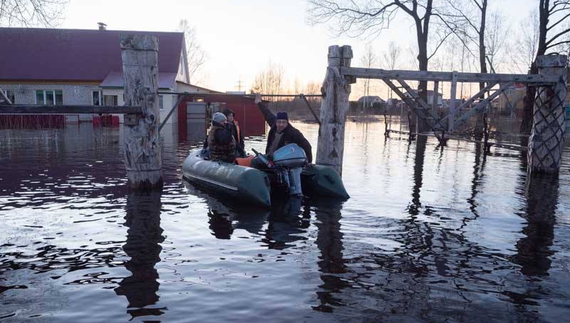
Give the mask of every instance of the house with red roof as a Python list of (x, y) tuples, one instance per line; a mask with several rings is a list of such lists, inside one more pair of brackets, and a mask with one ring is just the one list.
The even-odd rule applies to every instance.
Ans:
[[(179, 32), (116, 31), (103, 28), (96, 30), (22, 28), (0, 28), (0, 88), (14, 104), (71, 105), (123, 105), (123, 91), (124, 85), (119, 34), (149, 34), (159, 38), (158, 70), (158, 84), (160, 92), (174, 92), (209, 93), (216, 92), (204, 88), (191, 85), (189, 79), (184, 34)], [(177, 99), (176, 95), (162, 94), (160, 98), (161, 120), (165, 118), (170, 109)], [(94, 116), (88, 115), (67, 116), (67, 122), (92, 121)], [(167, 122), (176, 122), (176, 115)]]

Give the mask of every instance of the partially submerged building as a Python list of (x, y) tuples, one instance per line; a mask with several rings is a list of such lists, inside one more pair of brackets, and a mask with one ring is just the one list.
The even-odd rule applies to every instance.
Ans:
[[(119, 34), (151, 34), (159, 39), (158, 74), (159, 101), (161, 120), (165, 119), (172, 107), (178, 99), (178, 93), (189, 93), (194, 94), (181, 102), (166, 123), (177, 123), (181, 120), (186, 120), (186, 105), (193, 101), (201, 102), (203, 109), (227, 105), (234, 108), (237, 118), (244, 126), (244, 133), (263, 133), (264, 127), (261, 114), (249, 98), (235, 99), (231, 96), (225, 96), (219, 92), (190, 84), (185, 40), (183, 32), (119, 31), (106, 29), (103, 25), (97, 30), (23, 28), (0, 28), (0, 43), (2, 47), (0, 54), (0, 88), (14, 104), (63, 105), (94, 105), (119, 106), (123, 105), (124, 82)], [(64, 123), (93, 122), (98, 120), (99, 115), (66, 115)], [(122, 123), (122, 116), (118, 115), (112, 119)], [(177, 125), (185, 130), (188, 125)], [(206, 94), (217, 94), (210, 97)]]

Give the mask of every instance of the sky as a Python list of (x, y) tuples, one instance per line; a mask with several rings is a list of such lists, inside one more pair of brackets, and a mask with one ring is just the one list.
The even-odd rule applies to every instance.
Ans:
[[(366, 45), (370, 43), (380, 55), (390, 41), (394, 41), (403, 47), (414, 47), (415, 34), (411, 21), (404, 15), (397, 16), (391, 28), (373, 39), (358, 39), (345, 36), (337, 37), (330, 29), (330, 25), (311, 25), (307, 23), (307, 0), (164, 0), (158, 1), (136, 0), (70, 0), (64, 12), (63, 21), (56, 27), (72, 29), (98, 29), (98, 22), (105, 22), (109, 30), (175, 31), (181, 19), (186, 19), (196, 32), (197, 39), (208, 58), (203, 68), (201, 85), (218, 91), (236, 91), (240, 80), (244, 91), (250, 89), (256, 74), (263, 71), (270, 63), (282, 65), (288, 82), (291, 86), (295, 79), (302, 84), (313, 82), (322, 82), (326, 73), (328, 47), (332, 45), (351, 45), (354, 55), (352, 66), (358, 66), (359, 59), (364, 53)], [(531, 11), (538, 7), (538, 0), (489, 0), (490, 6), (500, 8), (514, 26)]]

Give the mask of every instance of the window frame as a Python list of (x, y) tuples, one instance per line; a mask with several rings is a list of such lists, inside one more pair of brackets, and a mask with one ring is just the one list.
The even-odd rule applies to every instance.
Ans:
[[(35, 90), (35, 104), (38, 105), (63, 105), (63, 90)], [(51, 95), (52, 104), (48, 104), (47, 100)], [(38, 97), (41, 93), (42, 101), (43, 102), (38, 102)], [(58, 101), (58, 96), (62, 100)]]
[[(91, 99), (91, 105), (96, 106), (103, 106), (103, 91), (101, 90), (92, 90)], [(94, 94), (97, 93), (98, 95), (98, 100), (99, 104), (97, 105), (95, 104), (94, 99)]]

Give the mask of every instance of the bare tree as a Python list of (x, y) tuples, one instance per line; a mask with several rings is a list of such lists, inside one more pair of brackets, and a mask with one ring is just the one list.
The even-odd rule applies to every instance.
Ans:
[(513, 66), (517, 67), (517, 72), (522, 73), (528, 73), (532, 64), (533, 64), (538, 48), (539, 30), (539, 20), (537, 11), (533, 11), (520, 23), (519, 34), (516, 43), (516, 51), (512, 57), (514, 58)]
[[(488, 0), (466, 0), (458, 1), (446, 0), (447, 6), (438, 12), (438, 15), (442, 17), (440, 21), (454, 33), (463, 44), (464, 48), (474, 57), (478, 59), (480, 73), (488, 73), (486, 58), (486, 28)], [(480, 82), (480, 89), (485, 87), (484, 82)], [(472, 50), (473, 46), (477, 50)]]
[[(562, 25), (570, 15), (570, 0), (539, 0), (539, 7), (538, 44), (535, 57), (530, 67), (530, 73), (535, 74), (539, 71), (536, 65), (536, 58), (551, 52), (562, 49), (566, 45), (570, 43), (568, 36), (570, 33), (570, 27)], [(520, 130), (524, 133), (530, 133), (532, 122), (534, 101), (536, 93), (536, 87), (527, 86), (526, 95), (524, 101), (524, 105), (523, 118)]]
[[(480, 73), (484, 74), (488, 73), (486, 58), (487, 53), (486, 46), (487, 34), (486, 30), (487, 26), (487, 18), (488, 0), (469, 0), (455, 1), (447, 0), (447, 7), (440, 14), (445, 17), (442, 21), (457, 37), (463, 44), (462, 53), (462, 70), (464, 70), (465, 50), (478, 60), (478, 68)], [(475, 126), (475, 138), (478, 140), (482, 139), (485, 114), (479, 114)], [(485, 82), (479, 82), (479, 89), (482, 90), (485, 86)], [(461, 96), (463, 96), (463, 84), (461, 84)], [(472, 45), (477, 50), (471, 50)], [(484, 99), (484, 93), (479, 98)]]
[[(377, 62), (378, 60), (373, 47), (371, 44), (367, 44), (365, 50), (364, 54), (361, 56), (360, 61), (361, 66), (368, 68), (372, 68), (377, 67)], [(371, 79), (363, 79), (362, 81), (364, 101), (363, 102), (362, 111), (365, 110), (367, 102), (365, 97), (370, 96)]]
[[(407, 0), (403, 1), (397, 0), (388, 1), (374, 0), (309, 0), (309, 6), (310, 22), (316, 24), (334, 21), (338, 33), (354, 36), (360, 36), (379, 33), (383, 29), (387, 29), (397, 12), (402, 11), (413, 20), (416, 32), (418, 66), (420, 71), (427, 71), (429, 59), (435, 54), (449, 34), (443, 35), (438, 41), (432, 54), (428, 54), (428, 44), (431, 20), (435, 13), (432, 0)], [(427, 95), (427, 81), (420, 81), (418, 88), (419, 95), (426, 101)]]
[(57, 25), (61, 19), (62, 13), (68, 1), (66, 0), (0, 0), (0, 27), (7, 26), (21, 26), (25, 27), (40, 26), (53, 27)]
[(195, 29), (190, 25), (186, 19), (182, 19), (179, 23), (177, 30), (183, 32), (185, 40), (187, 56), (187, 66), (189, 78), (191, 83), (195, 84), (199, 84), (203, 79), (203, 75), (201, 75), (202, 69), (207, 60), (207, 54), (201, 47), (198, 41)]
[(254, 93), (273, 94), (277, 94), (281, 93), (282, 89), (283, 82), (284, 76), (284, 67), (280, 64), (275, 64), (270, 61), (265, 70), (257, 74), (254, 80), (251, 91)]
[(507, 36), (510, 32), (510, 27), (504, 24), (505, 19), (504, 15), (498, 12), (492, 12), (488, 20), (488, 25), (486, 29), (485, 41), (486, 47), (486, 55), (491, 72), (495, 73), (500, 67), (502, 59), (502, 55), (507, 38)]
[(321, 93), (321, 83), (319, 82), (308, 82), (305, 88), (305, 94), (316, 95), (320, 95)]
[(400, 46), (393, 41), (391, 41), (388, 46), (388, 47), (387, 51), (383, 53), (383, 55), (384, 63), (387, 69), (394, 70), (398, 65), (399, 60), (401, 52), (401, 50)]
[[(385, 67), (390, 70), (393, 70), (397, 67), (401, 52), (401, 48), (393, 41), (391, 41), (388, 46), (387, 50), (383, 54), (383, 59)], [(390, 89), (389, 94), (389, 99), (392, 99), (392, 89)]]

